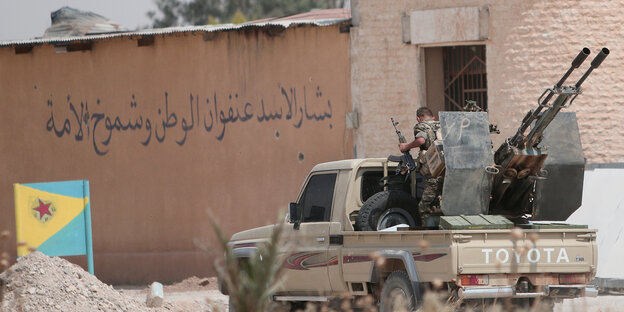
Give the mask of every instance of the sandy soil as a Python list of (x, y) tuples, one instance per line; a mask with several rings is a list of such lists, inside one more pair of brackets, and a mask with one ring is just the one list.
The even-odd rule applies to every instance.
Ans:
[(602, 295), (592, 298), (586, 298), (566, 299), (561, 303), (556, 303), (554, 311), (557, 312), (611, 312), (624, 311), (624, 296), (620, 295)]
[[(0, 279), (5, 284), (3, 293), (4, 297), (0, 304), (0, 311), (65, 311), (72, 312), (95, 311), (115, 311), (124, 312), (133, 311), (158, 312), (165, 311), (184, 312), (227, 311), (228, 296), (222, 295), (218, 290), (216, 277), (205, 278), (191, 277), (180, 282), (164, 286), (164, 304), (157, 308), (148, 308), (145, 304), (149, 286), (118, 286), (112, 287), (103, 283), (77, 266), (57, 257), (48, 257), (40, 253), (36, 252), (20, 259), (16, 264), (0, 275)], [(567, 299), (555, 305), (554, 312), (593, 312), (624, 311), (624, 295), (609, 294), (593, 298)]]
[[(228, 296), (222, 294), (216, 290), (194, 290), (167, 292), (165, 289), (165, 302), (170, 304), (178, 308), (185, 308), (188, 312), (211, 311), (227, 311)], [(624, 311), (624, 295), (602, 295), (595, 298), (588, 298), (566, 299), (563, 302), (555, 304), (554, 312), (611, 312)], [(144, 300), (146, 291), (137, 289), (131, 290), (126, 288), (122, 292), (138, 299)]]
[[(164, 286), (164, 302), (178, 311), (198, 312), (213, 311), (227, 311), (228, 296), (221, 294), (218, 289), (216, 277), (206, 278), (190, 277), (178, 283)], [(122, 294), (137, 300), (145, 301), (148, 290), (148, 286), (115, 286), (114, 288)]]

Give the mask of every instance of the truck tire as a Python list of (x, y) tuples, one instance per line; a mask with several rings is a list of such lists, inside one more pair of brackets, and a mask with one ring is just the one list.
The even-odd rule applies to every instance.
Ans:
[(403, 270), (392, 272), (386, 279), (381, 291), (379, 310), (380, 312), (403, 311), (412, 311), (416, 310), (417, 297), (415, 299), (413, 288), (407, 272)]
[[(421, 220), (418, 211), (418, 201), (414, 199), (411, 195), (405, 192), (396, 190), (389, 190), (376, 193), (364, 202), (357, 215), (355, 226), (358, 231), (374, 231), (378, 230), (378, 225), (380, 217), (386, 210), (391, 209), (399, 216), (405, 216), (404, 220), (413, 224), (407, 224), (411, 227), (421, 226)], [(407, 218), (408, 215), (412, 218)]]

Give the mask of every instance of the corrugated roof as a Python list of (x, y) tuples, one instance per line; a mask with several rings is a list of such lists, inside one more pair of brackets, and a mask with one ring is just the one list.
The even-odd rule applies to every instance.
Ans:
[(45, 32), (42, 38), (52, 38), (78, 36), (82, 36), (90, 34), (103, 33), (109, 33), (129, 30), (111, 22), (108, 18), (92, 12), (79, 10), (65, 6), (51, 13), (51, 25)]
[(241, 24), (229, 24), (175, 27), (124, 32), (68, 37), (41, 38), (25, 40), (16, 40), (0, 42), (0, 47), (25, 45), (52, 44), (57, 44), (68, 43), (78, 41), (88, 41), (120, 37), (143, 36), (195, 32), (212, 32), (236, 30), (247, 28), (274, 26), (279, 26), (286, 28), (295, 25), (329, 26), (347, 21), (351, 18), (349, 9), (330, 9), (326, 10), (317, 10), (306, 13), (280, 18), (273, 18), (254, 21)]
[(266, 22), (271, 21), (300, 21), (323, 20), (330, 20), (349, 19), (351, 18), (350, 9), (340, 8), (335, 9), (315, 10), (308, 12), (290, 16), (277, 18), (269, 18), (253, 21), (252, 23)]

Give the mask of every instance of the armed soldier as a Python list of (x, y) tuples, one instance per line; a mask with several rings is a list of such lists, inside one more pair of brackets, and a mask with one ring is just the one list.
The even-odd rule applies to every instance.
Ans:
[(421, 175), (425, 177), (426, 181), (423, 193), (418, 207), (424, 226), (436, 226), (441, 214), (439, 198), (441, 194), (443, 183), (443, 176), (436, 178), (432, 176), (425, 159), (425, 153), (437, 138), (436, 133), (440, 127), (439, 122), (434, 120), (433, 112), (428, 107), (421, 107), (416, 111), (418, 123), (414, 127), (414, 135), (415, 139), (409, 143), (399, 143), (398, 147), (402, 153), (415, 148), (420, 148), (417, 160)]

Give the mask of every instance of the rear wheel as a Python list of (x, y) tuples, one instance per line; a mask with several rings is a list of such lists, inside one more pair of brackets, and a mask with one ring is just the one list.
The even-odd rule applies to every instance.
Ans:
[(405, 224), (411, 227), (416, 227), (416, 223), (412, 216), (410, 215), (408, 211), (402, 208), (391, 208), (386, 210), (380, 215), (378, 220), (376, 229), (379, 230), (392, 227), (401, 224)]
[(393, 272), (388, 276), (382, 288), (380, 296), (380, 307), (379, 305), (380, 312), (403, 311), (411, 311), (415, 310), (417, 301), (414, 294), (412, 284), (406, 271), (402, 270)]
[(364, 202), (358, 213), (356, 220), (356, 229), (362, 231), (374, 231), (389, 227), (403, 223), (412, 227), (421, 226), (421, 220), (418, 212), (418, 201), (405, 192), (396, 190), (390, 190), (377, 193)]

